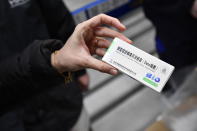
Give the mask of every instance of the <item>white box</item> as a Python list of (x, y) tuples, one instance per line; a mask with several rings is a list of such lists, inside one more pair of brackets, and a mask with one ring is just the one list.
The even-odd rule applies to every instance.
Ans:
[(111, 65), (119, 70), (124, 73), (139, 81), (145, 85), (159, 92), (161, 92), (164, 86), (168, 80), (172, 73), (175, 67), (171, 65), (147, 53), (137, 48), (132, 45), (127, 43), (122, 40), (115, 38), (102, 59), (105, 62)]

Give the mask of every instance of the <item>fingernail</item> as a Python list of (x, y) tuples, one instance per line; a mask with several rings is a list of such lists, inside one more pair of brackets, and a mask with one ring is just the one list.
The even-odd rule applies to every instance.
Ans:
[(132, 40), (128, 39), (130, 44), (131, 42), (132, 44)]
[(118, 74), (118, 71), (115, 69), (111, 69), (110, 72), (110, 74), (114, 75)]

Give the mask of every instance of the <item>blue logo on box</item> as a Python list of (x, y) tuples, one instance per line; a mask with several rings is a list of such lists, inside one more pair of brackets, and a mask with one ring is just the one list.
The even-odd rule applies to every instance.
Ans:
[(160, 81), (160, 78), (155, 76), (156, 75), (150, 74), (152, 73), (147, 73), (146, 76), (146, 78), (148, 78), (157, 83), (161, 82)]

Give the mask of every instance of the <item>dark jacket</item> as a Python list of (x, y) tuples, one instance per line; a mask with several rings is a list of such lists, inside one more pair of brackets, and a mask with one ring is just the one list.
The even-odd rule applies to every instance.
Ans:
[[(69, 12), (65, 8), (61, 0), (1, 0), (0, 3), (0, 105), (0, 131), (65, 131), (70, 129), (76, 122), (80, 113), (82, 104), (82, 98), (81, 93), (75, 82), (65, 85), (63, 76), (53, 69), (50, 63), (50, 56), (52, 52), (62, 47), (64, 42), (65, 42), (74, 30), (74, 23)], [(60, 39), (58, 40), (44, 40), (46, 39)]]
[(191, 10), (194, 0), (144, 0), (144, 10), (146, 15), (153, 23), (156, 28), (157, 34), (157, 47), (160, 57), (167, 62), (168, 62), (176, 66), (177, 68), (185, 66), (196, 62), (197, 60), (197, 51), (196, 53), (197, 48), (196, 44), (197, 40), (196, 33), (197, 35), (197, 20), (191, 16), (190, 10)]

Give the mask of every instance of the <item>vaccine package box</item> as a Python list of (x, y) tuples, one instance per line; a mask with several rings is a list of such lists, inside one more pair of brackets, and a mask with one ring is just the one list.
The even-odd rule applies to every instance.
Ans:
[(137, 80), (147, 86), (159, 92), (161, 92), (166, 83), (170, 77), (175, 68), (171, 65), (147, 53), (140, 49), (139, 49), (132, 45), (118, 38), (115, 38), (102, 59), (105, 62), (111, 65), (116, 68), (120, 71)]

